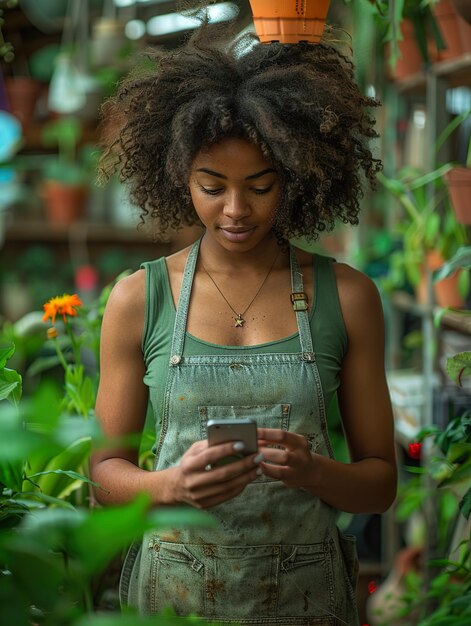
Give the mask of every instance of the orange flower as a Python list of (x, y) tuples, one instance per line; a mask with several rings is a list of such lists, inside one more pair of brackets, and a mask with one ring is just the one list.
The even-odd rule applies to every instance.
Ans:
[(65, 293), (61, 296), (57, 296), (52, 298), (42, 306), (45, 312), (42, 319), (45, 323), (50, 318), (53, 325), (57, 315), (62, 315), (64, 323), (67, 323), (67, 316), (75, 317), (77, 314), (75, 307), (81, 306), (82, 302), (77, 294), (70, 295)]

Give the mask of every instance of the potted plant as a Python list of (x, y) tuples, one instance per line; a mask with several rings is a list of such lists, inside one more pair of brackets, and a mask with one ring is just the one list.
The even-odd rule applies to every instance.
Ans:
[[(445, 366), (448, 377), (456, 384), (462, 388), (464, 378), (471, 378), (471, 351), (463, 351), (448, 357)], [(448, 277), (460, 269), (470, 271), (471, 269), (471, 246), (464, 246), (457, 251), (455, 255), (434, 273), (434, 281), (441, 280)], [(471, 318), (471, 310), (460, 310), (458, 314)]]
[(429, 43), (431, 39), (438, 49), (444, 49), (445, 45), (433, 11), (434, 6), (438, 0), (424, 0), (420, 2), (416, 0), (405, 0), (401, 2), (390, 2), (386, 0), (369, 0), (376, 10), (376, 14), (384, 35), (384, 40), (387, 44), (387, 55), (392, 72), (395, 78), (402, 78), (410, 74), (417, 72), (421, 69), (422, 64), (430, 62)]
[(261, 42), (268, 43), (275, 41), (283, 43), (296, 43), (303, 41), (318, 43), (322, 36), (329, 7), (331, 0), (302, 0), (298, 1), (276, 0), (250, 0), (250, 4), (255, 28)]
[[(422, 303), (427, 302), (427, 274), (437, 269), (468, 241), (466, 229), (458, 223), (450, 205), (443, 179), (444, 174), (451, 169), (451, 165), (447, 164), (429, 173), (424, 174), (411, 167), (401, 169), (395, 178), (379, 174), (379, 180), (384, 186), (399, 202), (406, 214), (398, 223), (396, 229), (398, 235), (402, 237), (402, 249), (393, 252), (390, 259), (393, 282), (389, 281), (389, 287), (401, 287), (406, 280), (415, 288), (418, 301)], [(467, 272), (458, 272), (434, 284), (434, 296), (440, 306), (462, 307), (464, 303), (463, 293), (468, 292)]]
[[(455, 212), (456, 218), (461, 224), (471, 225), (471, 205), (470, 201), (471, 195), (471, 133), (469, 135), (466, 158), (464, 164), (454, 163), (444, 175), (444, 178), (447, 184), (452, 205)], [(459, 127), (462, 123), (471, 118), (471, 110), (468, 110), (463, 113), (455, 117), (442, 132), (437, 141), (437, 149), (444, 143), (455, 129)]]
[(82, 126), (79, 120), (74, 116), (62, 116), (45, 125), (42, 134), (43, 146), (57, 148), (57, 157), (45, 160), (43, 171), (42, 196), (44, 201), (47, 218), (51, 223), (64, 226), (80, 219), (84, 216), (90, 188), (90, 171), (78, 151), (78, 143), (82, 134)]

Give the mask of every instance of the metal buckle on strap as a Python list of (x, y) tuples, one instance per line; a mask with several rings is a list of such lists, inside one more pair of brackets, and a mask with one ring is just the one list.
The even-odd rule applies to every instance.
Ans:
[(303, 311), (308, 310), (308, 295), (304, 292), (292, 292), (290, 297), (294, 311)]

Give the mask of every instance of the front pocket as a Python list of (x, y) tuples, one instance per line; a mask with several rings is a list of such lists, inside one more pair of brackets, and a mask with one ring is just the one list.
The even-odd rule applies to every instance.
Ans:
[(152, 614), (157, 613), (168, 607), (172, 607), (178, 615), (188, 615), (202, 610), (204, 606), (204, 565), (184, 544), (165, 542), (155, 539), (149, 543), (149, 550), (151, 554), (151, 564), (148, 594), (151, 599), (150, 610)]
[(211, 419), (253, 419), (259, 428), (276, 428), (285, 430), (289, 430), (289, 423), (291, 404), (285, 403), (284, 404), (262, 405), (225, 406), (209, 405), (204, 405), (198, 406), (198, 410), (200, 422), (201, 439), (207, 439), (207, 422)]
[(276, 545), (244, 546), (237, 547), (214, 545), (207, 545), (203, 547), (205, 558), (205, 592), (206, 618), (218, 620), (230, 620), (264, 619), (266, 623), (276, 616), (277, 596), (277, 578), (279, 567), (281, 548)]
[(303, 615), (307, 618), (324, 618), (323, 624), (329, 624), (333, 613), (334, 601), (334, 587), (331, 560), (330, 543), (319, 543), (308, 545), (284, 546), (280, 572), (278, 610), (277, 617), (298, 617)]
[(359, 564), (356, 547), (356, 536), (344, 534), (339, 531), (338, 534), (341, 553), (339, 556), (343, 561), (344, 566), (349, 584), (349, 590), (352, 598), (355, 598), (359, 571)]

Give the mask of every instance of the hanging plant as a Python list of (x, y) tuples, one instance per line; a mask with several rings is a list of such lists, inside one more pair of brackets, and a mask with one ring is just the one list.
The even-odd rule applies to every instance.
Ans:
[[(398, 59), (402, 57), (398, 46), (403, 39), (403, 23), (408, 19), (413, 26), (414, 38), (422, 59), (424, 63), (430, 63), (428, 43), (431, 38), (438, 50), (443, 50), (446, 46), (434, 15), (433, 8), (438, 0), (369, 0), (370, 4), (374, 6), (378, 20), (382, 25), (384, 32), (384, 42), (390, 45), (389, 60), (391, 68), (395, 69)], [(344, 0), (348, 4), (354, 0)]]
[(5, 18), (3, 17), (4, 9), (5, 8), (9, 9), (14, 8), (17, 4), (19, 0), (0, 0), (0, 57), (7, 63), (11, 63), (14, 59), (14, 51), (13, 46), (10, 42), (6, 42), (3, 35), (2, 29), (5, 23)]

